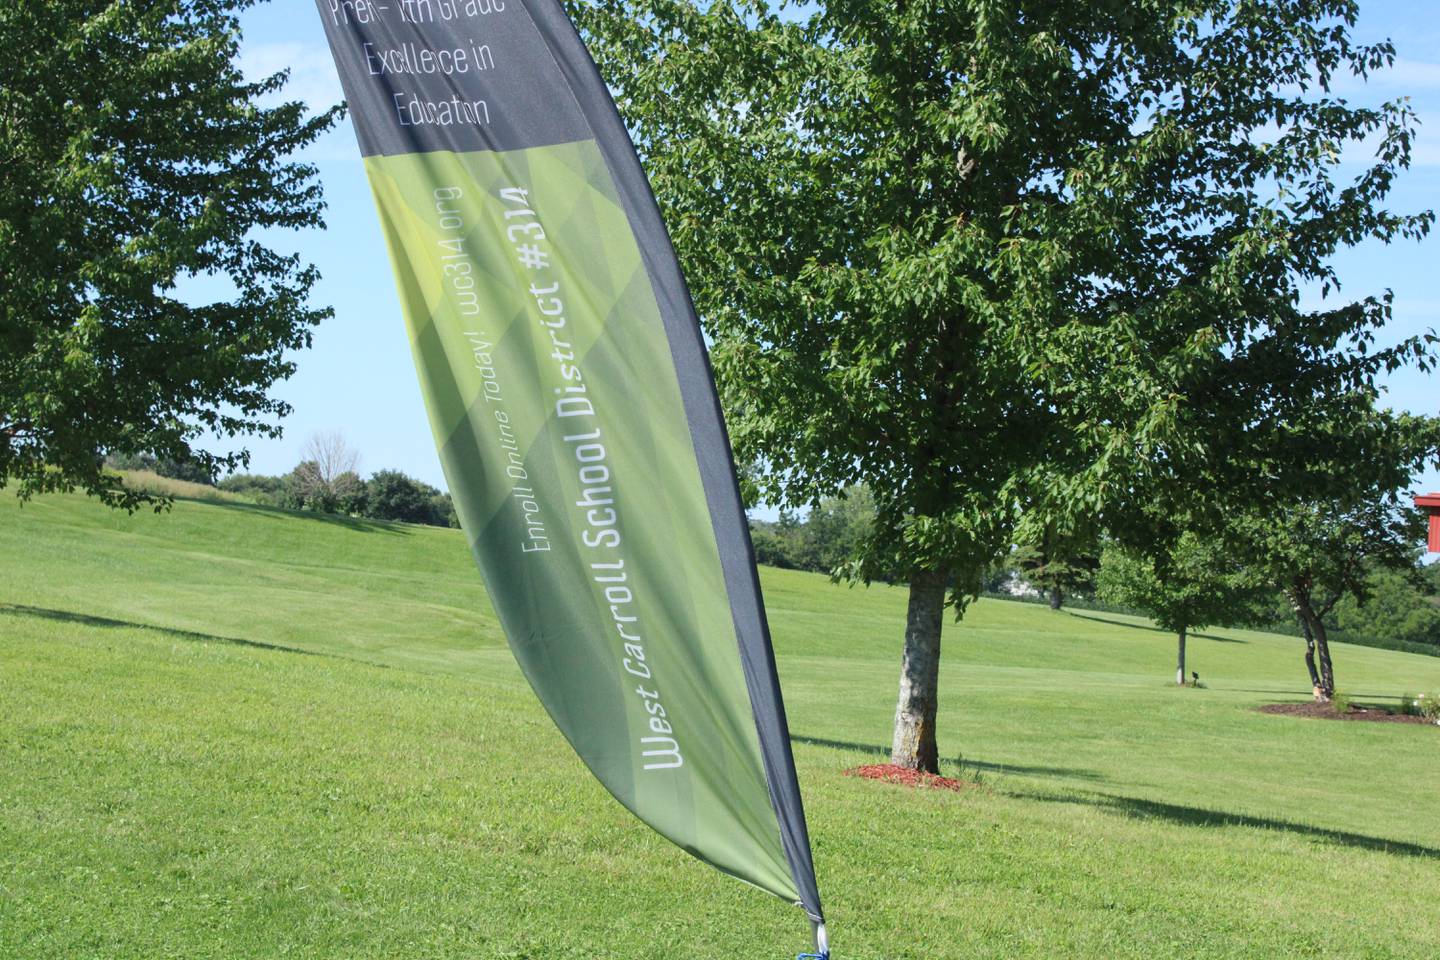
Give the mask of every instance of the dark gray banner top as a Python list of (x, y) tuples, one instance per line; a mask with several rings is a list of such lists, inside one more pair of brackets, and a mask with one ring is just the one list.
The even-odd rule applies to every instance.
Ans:
[(522, 149), (587, 139), (593, 135), (543, 36), (521, 0), (316, 0), (335, 58), (363, 155), (394, 155), (442, 150), (461, 151)]

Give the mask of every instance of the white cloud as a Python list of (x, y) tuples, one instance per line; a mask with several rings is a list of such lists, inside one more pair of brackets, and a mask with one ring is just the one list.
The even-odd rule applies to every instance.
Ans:
[(1440, 63), (1433, 63), (1398, 58), (1390, 69), (1377, 73), (1374, 78), (1377, 83), (1398, 88), (1405, 91), (1440, 90)]
[(279, 100), (301, 100), (315, 113), (325, 110), (344, 99), (339, 77), (328, 49), (321, 46), (296, 42), (274, 42), (242, 46), (237, 64), (248, 80), (256, 81), (287, 69), (291, 73)]
[[(237, 63), (247, 80), (256, 81), (288, 69), (291, 73), (281, 92), (265, 99), (271, 104), (296, 100), (303, 102), (312, 113), (324, 112), (345, 98), (330, 51), (325, 45), (297, 42), (243, 44)], [(353, 160), (355, 156), (354, 137), (348, 117), (313, 144), (299, 152), (298, 158), (313, 163), (338, 160)]]
[(1427, 129), (1423, 128), (1413, 147), (1411, 161), (1413, 167), (1440, 167), (1440, 139), (1440, 129), (1432, 134)]
[(1368, 102), (1408, 95), (1421, 95), (1425, 93), (1440, 90), (1440, 64), (1398, 57), (1391, 67), (1375, 70), (1365, 78), (1342, 71), (1331, 78), (1331, 95)]

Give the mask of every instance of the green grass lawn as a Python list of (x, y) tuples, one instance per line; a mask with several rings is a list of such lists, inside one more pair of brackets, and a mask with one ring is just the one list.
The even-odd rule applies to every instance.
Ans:
[[(459, 532), (292, 514), (244, 505), (178, 502), (172, 514), (125, 516), (75, 497), (45, 497), (23, 506), (0, 499), (0, 958), (783, 958), (806, 944), (801, 912), (713, 871), (665, 843), (611, 800), (564, 744), (513, 666)], [(1260, 715), (1255, 706), (1309, 695), (1297, 638), (1219, 630), (1191, 640), (1190, 661), (1209, 689), (1173, 689), (1173, 639), (1136, 620), (986, 600), (947, 632), (939, 738), (947, 769), (981, 773), (985, 787), (961, 793), (918, 791), (842, 776), (843, 769), (876, 760), (887, 742), (898, 666), (904, 591), (837, 587), (814, 575), (762, 570), (836, 958), (1434, 958), (1440, 939), (1440, 729), (1416, 725), (1339, 723)], [(1339, 686), (1359, 701), (1393, 702), (1402, 692), (1440, 689), (1440, 660), (1342, 644), (1336, 651)]]

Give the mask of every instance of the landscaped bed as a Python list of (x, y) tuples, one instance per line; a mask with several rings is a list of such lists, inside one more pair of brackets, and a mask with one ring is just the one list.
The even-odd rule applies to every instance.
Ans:
[(1346, 709), (1340, 709), (1335, 703), (1312, 702), (1267, 704), (1257, 708), (1263, 713), (1278, 715), (1336, 720), (1407, 723), (1435, 726), (1435, 722), (1425, 717), (1392, 712), (1383, 709), (1362, 707), (1351, 705)]
[(845, 775), (852, 776), (915, 787), (924, 787), (956, 791), (960, 791), (978, 785), (966, 781), (928, 773), (892, 764), (875, 764), (861, 766), (845, 770)]

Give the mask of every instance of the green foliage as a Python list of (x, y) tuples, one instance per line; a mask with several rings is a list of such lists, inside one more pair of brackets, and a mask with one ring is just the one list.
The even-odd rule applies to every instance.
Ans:
[[(1327, 634), (1332, 641), (1397, 650), (1428, 656), (1440, 657), (1440, 645), (1424, 642), (1419, 643), (1401, 640), (1374, 630), (1347, 631), (1338, 627), (1333, 610), (1326, 620)], [(1303, 631), (1292, 606), (1278, 590), (1258, 604), (1248, 625), (1257, 629), (1303, 637)], [(1337, 606), (1350, 605), (1351, 598), (1343, 598)]]
[[(306, 304), (316, 270), (262, 242), (263, 230), (319, 226), (323, 203), (313, 167), (287, 159), (335, 123), (338, 109), (307, 118), (302, 103), (263, 106), (282, 89), (284, 74), (248, 83), (234, 64), (240, 41), (236, 13), (251, 0), (18, 0), (0, 5), (0, 318), (0, 486), (15, 482), (20, 496), (76, 486), (112, 505), (130, 508), (155, 496), (123, 485), (101, 465), (106, 454), (153, 454), (161, 461), (193, 464), (206, 479), (245, 462), (244, 451), (219, 456), (193, 446), (204, 436), (277, 435), (288, 406), (268, 391), (294, 369), (286, 353), (309, 345), (311, 328), (330, 312)], [(231, 297), (195, 304), (178, 295), (177, 286), (197, 276), (216, 277)]]
[(1247, 621), (1260, 592), (1251, 575), (1219, 544), (1188, 533), (1157, 555), (1133, 552), (1113, 543), (1106, 545), (1097, 579), (1098, 595), (1104, 601), (1143, 610), (1162, 628), (1177, 634), (1214, 625), (1231, 626)]
[(365, 481), (352, 471), (340, 474), (333, 486), (337, 493), (327, 494), (329, 487), (315, 482), (316, 469), (313, 463), (303, 462), (293, 472), (279, 477), (236, 473), (217, 484), (221, 490), (243, 495), (262, 505), (379, 520), (399, 521), (443, 527), (459, 527), (450, 495), (396, 470), (380, 470)]
[[(827, 497), (810, 510), (803, 523), (790, 511), (782, 510), (776, 522), (752, 520), (750, 524), (753, 544), (758, 562), (769, 566), (826, 573), (837, 578), (845, 578), (871, 532), (875, 519), (874, 500), (868, 488), (858, 485), (848, 488), (841, 497)], [(894, 576), (874, 576), (877, 580), (890, 581)]]
[(1100, 566), (1099, 546), (1092, 537), (1086, 542), (1070, 538), (1053, 537), (1043, 537), (1036, 543), (1022, 543), (1010, 557), (1010, 563), (1028, 583), (1047, 596), (1052, 607), (1059, 610), (1065, 598), (1075, 594), (1088, 597), (1096, 592), (1096, 576)]
[(346, 470), (328, 477), (315, 460), (303, 460), (285, 479), (296, 509), (309, 509), (324, 513), (358, 514), (364, 512), (367, 492), (365, 483), (355, 470)]
[(1226, 546), (1261, 579), (1283, 589), (1293, 604), (1299, 599), (1310, 605), (1317, 617), (1326, 617), (1344, 597), (1349, 596), (1362, 604), (1370, 598), (1377, 577), (1384, 571), (1414, 571), (1416, 545), (1424, 536), (1424, 519), (1393, 486), (1363, 485), (1362, 468), (1356, 468), (1350, 493), (1331, 501), (1295, 501), (1279, 514), (1235, 514), (1225, 530)]
[(311, 435), (305, 445), (301, 461), (290, 474), (287, 481), (296, 496), (296, 506), (328, 513), (358, 513), (364, 510), (366, 493), (364, 484), (358, 473), (359, 453), (351, 447), (340, 431), (321, 431)]
[(217, 487), (222, 490), (245, 496), (260, 504), (279, 507), (298, 509), (293, 491), (287, 485), (284, 477), (248, 474), (234, 474), (219, 481)]
[(1402, 696), (1401, 701), (1400, 713), (1409, 716), (1418, 716), (1440, 724), (1440, 690), (1417, 694), (1407, 693)]
[(1399, 419), (1394, 439), (1402, 453), (1387, 450), (1344, 470), (1352, 486), (1328, 501), (1296, 499), (1282, 512), (1238, 512), (1228, 518), (1223, 543), (1257, 581), (1272, 584), (1284, 594), (1313, 648), (1306, 657), (1317, 697), (1333, 696), (1335, 684), (1329, 648), (1327, 619), (1346, 596), (1362, 607), (1371, 597), (1378, 574), (1383, 571), (1414, 571), (1416, 544), (1424, 535), (1424, 519), (1398, 490), (1415, 463), (1435, 456), (1434, 421)]
[(161, 477), (198, 484), (213, 485), (215, 480), (213, 471), (202, 461), (192, 458), (182, 460), (160, 459), (149, 453), (137, 454), (112, 454), (105, 459), (105, 466), (111, 469), (123, 471), (150, 471)]
[(1292, 503), (1284, 513), (1235, 515), (1225, 529), (1226, 546), (1261, 579), (1280, 587), (1292, 605), (1299, 603), (1323, 620), (1347, 595), (1361, 605), (1370, 599), (1376, 578), (1385, 571), (1414, 571), (1416, 543), (1423, 537), (1423, 518), (1397, 490), (1357, 487), (1342, 499)]
[(751, 519), (749, 523), (753, 548), (757, 563), (777, 568), (819, 571), (819, 561), (806, 534), (805, 526), (790, 512), (782, 510), (776, 522)]
[(1369, 573), (1363, 594), (1368, 598), (1362, 603), (1353, 595), (1347, 594), (1335, 605), (1334, 621), (1347, 637), (1363, 636), (1388, 638), (1409, 644), (1430, 644), (1440, 646), (1440, 605), (1417, 569), (1412, 568), (1378, 569)]
[[(1216, 518), (1234, 502), (1275, 512), (1283, 497), (1322, 497), (1344, 487), (1351, 463), (1370, 452), (1377, 377), (1409, 364), (1430, 368), (1434, 334), (1377, 346), (1390, 298), (1343, 299), (1331, 258), (1355, 243), (1423, 237), (1434, 218), (1385, 208), (1394, 176), (1408, 164), (1416, 119), (1405, 100), (1360, 109), (1331, 94), (1331, 84), (1390, 66), (1394, 47), (1353, 41), (1355, 0), (1153, 0), (1147, 4), (964, 0), (834, 0), (773, 8), (763, 0), (571, 0), (567, 4), (634, 134), (713, 346), (712, 359), (750, 501), (799, 507), (863, 482), (875, 496), (876, 520), (845, 572), (862, 582), (892, 574), (910, 583), (917, 614), (949, 601), (962, 615), (994, 563), (1013, 547), (1102, 523), (1131, 548), (1174, 539), (1154, 524), (1182, 508)], [(939, 646), (934, 616), (908, 620), (892, 759), (934, 772)], [(1374, 161), (1352, 175), (1340, 157), (1368, 142)]]
[(449, 496), (429, 485), (416, 480), (397, 470), (382, 470), (373, 474), (365, 484), (366, 500), (363, 515), (373, 519), (394, 520), (438, 526), (458, 526)]
[[(1369, 411), (1377, 374), (1430, 358), (1422, 336), (1379, 350), (1373, 340), (1389, 314), (1389, 299), (1341, 300), (1329, 257), (1348, 244), (1423, 235), (1432, 216), (1395, 214), (1383, 206), (1395, 174), (1408, 163), (1415, 118), (1402, 100), (1371, 110), (1332, 97), (1330, 83), (1387, 67), (1394, 49), (1352, 41), (1354, 2), (1211, 0), (1124, 4), (838, 0), (778, 10), (759, 0), (725, 0), (703, 8), (685, 0), (604, 0), (570, 6), (635, 134), (713, 344), (714, 367), (753, 498), (800, 507), (862, 481), (874, 492), (878, 519), (850, 569), (861, 579), (883, 570), (959, 570), (967, 587), (1012, 544), (1021, 506), (1045, 523), (1077, 523), (1107, 510), (1124, 518), (1128, 497), (1170, 488), (1177, 499), (1207, 501), (1212, 491), (1273, 504), (1333, 442), (1334, 423)], [(1376, 144), (1375, 161), (1351, 179), (1338, 165), (1346, 145)], [(1328, 293), (1321, 307), (1302, 308), (1301, 288), (1314, 283)]]

